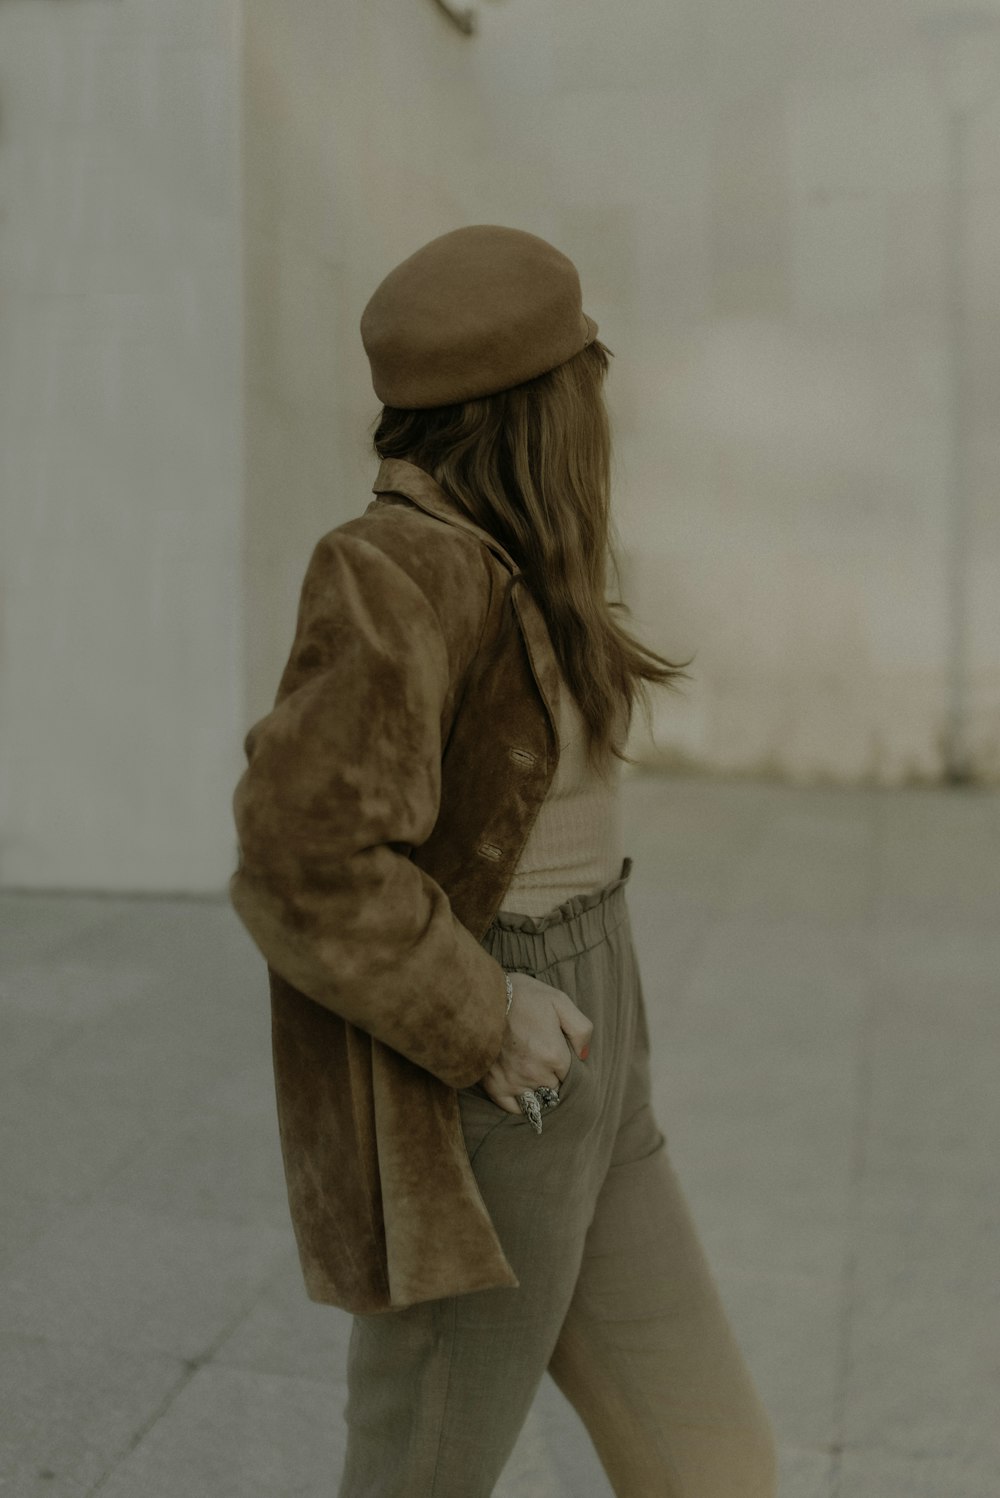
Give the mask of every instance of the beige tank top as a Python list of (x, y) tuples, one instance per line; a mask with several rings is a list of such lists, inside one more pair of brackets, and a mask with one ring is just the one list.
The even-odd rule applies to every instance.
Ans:
[(503, 897), (502, 911), (536, 916), (545, 914), (573, 896), (600, 888), (620, 876), (624, 855), (621, 803), (621, 761), (613, 756), (605, 773), (591, 771), (586, 759), (586, 726), (572, 693), (561, 676), (559, 708), (560, 756), (552, 783), (533, 824), (510, 883)]

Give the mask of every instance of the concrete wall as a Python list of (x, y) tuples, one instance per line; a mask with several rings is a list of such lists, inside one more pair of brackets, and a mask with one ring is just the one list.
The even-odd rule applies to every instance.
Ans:
[[(479, 35), (463, 37), (430, 0), (186, 1), (159, 8), (144, 0), (6, 1), (0, 9), (0, 460), (3, 485), (0, 878), (9, 885), (221, 889), (234, 854), (229, 804), (246, 727), (268, 708), (290, 643), (300, 576), (317, 535), (365, 507), (376, 468), (368, 433), (378, 409), (357, 327), (363, 305), (383, 274), (428, 238), (464, 222), (508, 222), (552, 239), (578, 262), (588, 309), (615, 356), (608, 394), (617, 436), (616, 504), (636, 629), (666, 655), (697, 655), (684, 695), (658, 692), (651, 741), (638, 721), (631, 750), (649, 764), (817, 781), (898, 783), (943, 775), (954, 713), (974, 775), (1000, 781), (1000, 508), (997, 504), (1000, 284), (997, 272), (1000, 94), (996, 35), (953, 40), (954, 70), (936, 79), (933, 44), (892, 4), (839, 6), (835, 19), (783, 0), (741, 8), (722, 0), (637, 0), (627, 17), (597, 0), (477, 0)], [(970, 108), (962, 138), (947, 130), (947, 99)]]
[(240, 577), (243, 486), (240, 184), (238, 124), (239, 12), (234, 0), (86, 0), (64, 5), (6, 0), (0, 7), (0, 482), (2, 493), (0, 656), (0, 881), (9, 886), (217, 890), (231, 861), (230, 795), (245, 715)]
[[(997, 503), (1000, 278), (997, 273), (1000, 101), (997, 35), (955, 44), (955, 70), (939, 81), (929, 67), (930, 52), (893, 6), (845, 7), (836, 26), (788, 4), (643, 7), (644, 23), (617, 34), (605, 8), (586, 0), (550, 51), (555, 69), (524, 129), (550, 142), (553, 177), (587, 247), (603, 246), (604, 279), (621, 287), (605, 337), (622, 353), (616, 368), (623, 465), (620, 501), (632, 554), (632, 599), (653, 637), (697, 657), (685, 700), (660, 695), (653, 760), (796, 779), (893, 783), (941, 774), (957, 654), (963, 656), (965, 740), (976, 773), (1000, 778), (1000, 508)], [(945, 100), (976, 105), (959, 161), (949, 160)], [(951, 554), (960, 509), (966, 518), (957, 581)], [(956, 330), (947, 303), (954, 290), (963, 322)], [(964, 619), (955, 619), (953, 596), (965, 599)], [(964, 500), (955, 493), (964, 454)]]
[[(657, 692), (652, 740), (639, 721), (631, 748), (646, 763), (815, 781), (897, 783), (943, 776), (957, 708), (963, 749), (976, 777), (1000, 780), (1000, 508), (996, 505), (999, 289), (1000, 69), (994, 40), (955, 42), (956, 72), (938, 83), (927, 43), (885, 4), (827, 32), (820, 17), (776, 1), (743, 11), (721, 0), (630, 6), (628, 25), (600, 0), (479, 3), (479, 35), (463, 38), (428, 1), (277, 7), (250, 0), (247, 6), (247, 175), (248, 215), (250, 706), (264, 712), (289, 643), (295, 589), (314, 536), (366, 505), (375, 463), (367, 454), (367, 426), (378, 412), (356, 326), (363, 304), (383, 273), (429, 238), (463, 222), (507, 222), (550, 237), (578, 261), (588, 308), (616, 356), (608, 392), (618, 439), (616, 504), (626, 555), (626, 593), (643, 636), (673, 659), (697, 654), (685, 695)], [(945, 105), (951, 97), (977, 105), (957, 161), (950, 158)], [(948, 314), (954, 286), (962, 318)]]

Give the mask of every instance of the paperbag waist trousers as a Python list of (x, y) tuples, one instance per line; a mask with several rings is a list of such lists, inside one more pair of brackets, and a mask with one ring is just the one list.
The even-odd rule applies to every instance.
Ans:
[(588, 1059), (572, 1056), (556, 1107), (542, 1107), (542, 1135), (536, 1135), (525, 1116), (506, 1113), (477, 1085), (459, 1091), (464, 1136), (479, 1189), (520, 1283), (417, 1304), (403, 1310), (354, 1317), (347, 1358), (347, 1455), (337, 1498), (489, 1498), (510, 1456), (546, 1370), (578, 1413), (617, 1498), (773, 1498), (777, 1484), (774, 1434), (726, 1314), (651, 1106), (649, 1031), (625, 895), (633, 860), (625, 858), (618, 878), (539, 917), (499, 911), (481, 942), (506, 970), (528, 973), (566, 992), (594, 1024)]

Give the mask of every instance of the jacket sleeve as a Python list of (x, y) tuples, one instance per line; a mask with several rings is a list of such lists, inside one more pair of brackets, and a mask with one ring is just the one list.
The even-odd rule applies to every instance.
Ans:
[(313, 551), (302, 587), (293, 645), (271, 712), (251, 726), (243, 744), (248, 763), (231, 800), (239, 845), (238, 867), (229, 880), (229, 900), (270, 967), (300, 992), (368, 1032), (453, 1087), (469, 1086), (483, 1075), (500, 1051), (505, 1026), (506, 988), (502, 968), (452, 912), (446, 892), (407, 856), (429, 836), (439, 813), (443, 720), (452, 699), (448, 650), (436, 610), (406, 570), (376, 545), (341, 528), (324, 535)]

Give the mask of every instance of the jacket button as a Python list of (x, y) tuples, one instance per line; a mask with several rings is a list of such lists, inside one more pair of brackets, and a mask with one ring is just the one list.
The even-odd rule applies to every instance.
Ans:
[(517, 763), (526, 769), (536, 762), (536, 756), (529, 751), (522, 748), (511, 746), (509, 750), (510, 757)]
[(495, 861), (501, 859), (503, 855), (503, 850), (495, 845), (488, 843), (480, 844), (478, 850), (483, 856)]

